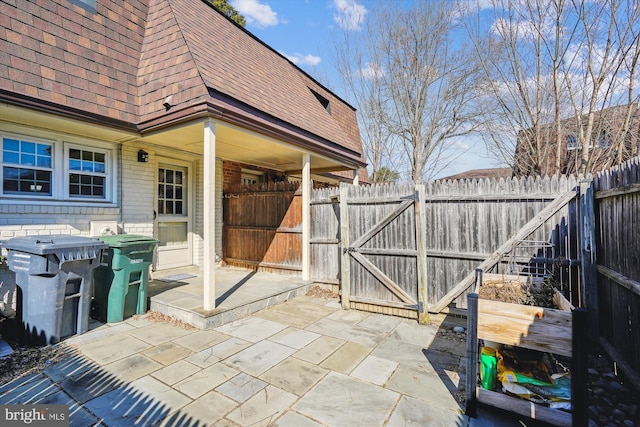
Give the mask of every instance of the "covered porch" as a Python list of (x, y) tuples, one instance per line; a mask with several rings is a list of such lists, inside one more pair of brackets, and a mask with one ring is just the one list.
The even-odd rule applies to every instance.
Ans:
[(155, 273), (149, 284), (148, 296), (150, 300), (150, 310), (166, 315), (201, 329), (212, 329), (250, 315), (258, 311), (301, 295), (305, 295), (313, 283), (303, 280), (298, 276), (282, 275), (232, 267), (220, 267), (215, 269), (215, 308), (210, 310), (204, 309), (203, 296), (207, 286), (202, 269), (195, 267)]

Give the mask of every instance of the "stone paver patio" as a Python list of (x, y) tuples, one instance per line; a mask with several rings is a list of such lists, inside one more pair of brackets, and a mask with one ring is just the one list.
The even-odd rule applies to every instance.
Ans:
[(502, 418), (481, 410), (478, 418), (468, 419), (458, 399), (466, 344), (444, 338), (437, 333), (440, 326), (418, 324), (413, 320), (356, 311), (343, 311), (336, 300), (301, 296), (207, 331), (182, 327), (173, 323), (152, 321), (148, 314), (113, 324), (94, 324), (90, 332), (67, 339), (63, 344), (69, 348), (69, 358), (38, 373), (0, 386), (0, 404), (60, 403), (69, 405), (71, 426), (103, 425), (108, 426), (368, 426), (520, 426), (516, 419)]

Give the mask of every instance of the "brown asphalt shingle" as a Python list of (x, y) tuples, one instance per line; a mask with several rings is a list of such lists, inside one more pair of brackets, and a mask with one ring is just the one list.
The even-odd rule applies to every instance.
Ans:
[[(133, 125), (149, 120), (161, 118), (165, 112), (162, 103), (166, 96), (173, 95), (172, 104), (184, 107), (213, 100), (207, 95), (212, 90), (237, 100), (250, 111), (256, 111), (315, 135), (320, 144), (337, 144), (361, 155), (362, 149), (354, 110), (280, 55), (219, 13), (203, 0), (129, 0), (125, 1), (97, 0), (95, 14), (65, 0), (0, 1), (0, 90), (28, 96)], [(309, 87), (331, 102), (331, 115), (318, 101)]]

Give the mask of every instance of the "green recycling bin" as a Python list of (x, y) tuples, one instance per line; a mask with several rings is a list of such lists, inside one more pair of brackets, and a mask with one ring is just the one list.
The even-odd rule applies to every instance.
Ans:
[(98, 236), (98, 238), (109, 247), (102, 252), (102, 264), (94, 270), (94, 282), (93, 317), (103, 322), (119, 322), (135, 314), (144, 314), (147, 310), (147, 296), (149, 268), (152, 261), (155, 248), (159, 241), (150, 237), (126, 234), (122, 235)]

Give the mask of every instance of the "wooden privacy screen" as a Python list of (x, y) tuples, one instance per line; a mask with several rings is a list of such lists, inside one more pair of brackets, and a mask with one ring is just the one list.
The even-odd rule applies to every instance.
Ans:
[(249, 192), (226, 192), (223, 201), (223, 259), (227, 264), (242, 267), (282, 271), (294, 271), (297, 275), (301, 271), (302, 245), (301, 230), (302, 214), (302, 198), (300, 192), (287, 188), (282, 189), (268, 187), (263, 189), (258, 188)]

